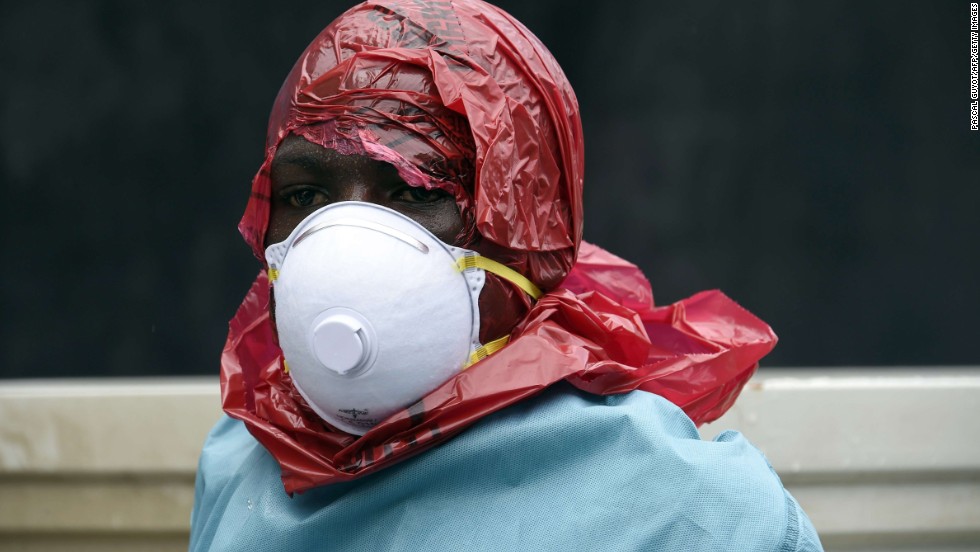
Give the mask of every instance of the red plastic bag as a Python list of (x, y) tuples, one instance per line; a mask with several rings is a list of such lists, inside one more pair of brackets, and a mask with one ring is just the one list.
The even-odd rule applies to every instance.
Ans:
[(319, 145), (392, 163), (408, 184), (451, 191), (458, 202), (465, 227), (457, 242), (513, 267), (548, 292), (532, 306), (524, 294), (490, 275), (480, 300), (481, 327), (512, 326), (515, 311), (521, 315), (507, 347), (462, 372), (419, 401), (358, 438), (329, 427), (302, 400), (285, 371), (269, 311), (269, 285), (263, 269), (232, 322), (222, 358), (221, 378), (223, 409), (239, 419), (281, 464), (284, 486), (289, 493), (360, 476), (409, 457), (447, 439), (484, 416), (533, 395), (563, 379), (588, 392), (607, 394), (640, 389), (660, 394), (682, 407), (699, 424), (717, 418), (730, 406), (762, 357), (776, 344), (771, 328), (718, 292), (706, 292), (668, 307), (655, 308), (649, 284), (637, 267), (581, 240), (583, 148), (579, 111), (572, 89), (552, 56), (526, 28), (499, 9), (476, 0), (365, 2), (342, 15), (312, 42), (288, 76), (272, 109), (265, 160), (254, 180), (251, 198), (239, 227), (260, 260), (269, 214), (269, 166), (282, 139), (295, 133)]

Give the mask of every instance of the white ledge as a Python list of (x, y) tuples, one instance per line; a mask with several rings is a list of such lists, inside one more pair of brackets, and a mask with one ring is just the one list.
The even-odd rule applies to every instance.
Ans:
[[(752, 379), (733, 408), (719, 420), (701, 429), (707, 439), (726, 429), (738, 429), (766, 454), (785, 483), (809, 514), (829, 550), (980, 550), (980, 369), (913, 367), (882, 369), (764, 369)], [(0, 381), (0, 550), (185, 550), (197, 457), (207, 432), (220, 415), (219, 385), (216, 377), (82, 380)]]

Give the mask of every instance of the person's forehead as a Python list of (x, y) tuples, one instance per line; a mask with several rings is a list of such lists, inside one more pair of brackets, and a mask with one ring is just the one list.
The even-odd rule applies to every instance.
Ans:
[(293, 135), (289, 135), (282, 142), (277, 149), (272, 163), (286, 163), (299, 164), (305, 161), (317, 159), (329, 159), (338, 153), (308, 141), (301, 136)]
[(335, 150), (308, 141), (301, 136), (291, 135), (284, 139), (273, 158), (272, 169), (281, 168), (288, 165), (297, 166), (304, 169), (322, 171), (327, 170), (336, 171), (355, 170), (362, 171), (369, 170), (373, 172), (389, 174), (398, 173), (392, 165), (363, 155), (345, 155)]

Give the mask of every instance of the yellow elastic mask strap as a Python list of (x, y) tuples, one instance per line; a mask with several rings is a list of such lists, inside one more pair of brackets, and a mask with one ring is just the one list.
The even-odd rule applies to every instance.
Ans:
[(509, 341), (510, 336), (506, 335), (479, 347), (471, 354), (467, 363), (463, 366), (462, 370), (465, 370), (469, 367), (503, 348)]
[(460, 272), (474, 268), (479, 268), (496, 275), (516, 285), (535, 300), (539, 299), (544, 294), (536, 285), (523, 275), (509, 267), (486, 257), (478, 255), (467, 255), (458, 259), (456, 263), (457, 267)]
[(270, 282), (274, 282), (278, 279), (279, 275), (279, 270), (274, 266), (270, 266), (268, 270), (268, 274), (269, 280)]

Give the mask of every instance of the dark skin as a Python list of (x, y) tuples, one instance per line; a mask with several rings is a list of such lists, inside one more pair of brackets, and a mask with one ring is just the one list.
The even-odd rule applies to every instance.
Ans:
[[(463, 228), (463, 222), (454, 197), (443, 190), (427, 190), (409, 185), (402, 180), (393, 166), (367, 157), (354, 155), (347, 156), (307, 141), (302, 137), (291, 135), (284, 139), (277, 151), (271, 166), (271, 202), (269, 224), (265, 239), (265, 247), (283, 241), (300, 222), (313, 212), (327, 204), (342, 201), (360, 201), (378, 204), (399, 212), (418, 222), (445, 243), (454, 245)], [(509, 333), (526, 312), (523, 306), (507, 300), (503, 286), (510, 285), (489, 280), (479, 299), (480, 312), (494, 312), (496, 316), (481, 320), (480, 339), (484, 343)], [(274, 320), (274, 296), (270, 308)]]
[(345, 201), (358, 201), (378, 204), (403, 214), (419, 223), (445, 243), (453, 244), (463, 228), (460, 212), (453, 196), (443, 190), (427, 190), (409, 185), (402, 180), (392, 165), (363, 156), (345, 155), (309, 142), (302, 137), (290, 135), (284, 140), (278, 149), (271, 165), (271, 203), (269, 225), (265, 240), (266, 246), (283, 241), (298, 224), (311, 213), (328, 204)]

